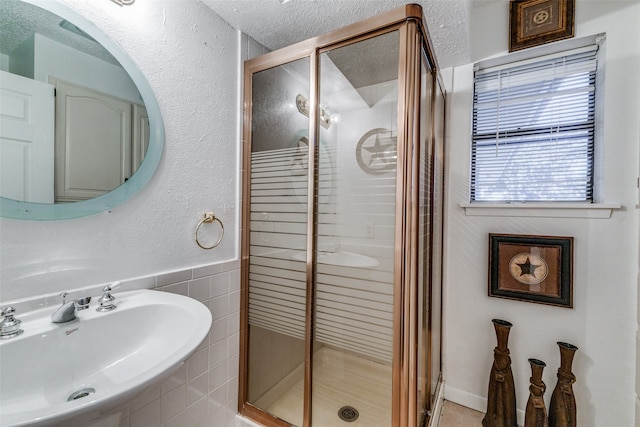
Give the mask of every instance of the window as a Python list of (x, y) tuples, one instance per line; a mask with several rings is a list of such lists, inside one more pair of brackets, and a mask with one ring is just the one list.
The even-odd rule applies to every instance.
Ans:
[[(562, 51), (501, 64), (495, 59), (476, 64), (474, 87), (471, 176), (471, 202), (594, 202), (594, 150), (596, 130), (596, 96), (598, 48), (595, 37), (590, 37), (586, 43), (583, 39), (572, 40), (571, 47)], [(523, 56), (513, 54), (509, 58)]]

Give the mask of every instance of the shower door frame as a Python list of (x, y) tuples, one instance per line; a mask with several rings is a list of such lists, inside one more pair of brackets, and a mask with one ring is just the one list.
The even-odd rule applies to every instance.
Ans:
[[(418, 196), (419, 154), (413, 143), (420, 138), (420, 68), (423, 58), (429, 66), (433, 82), (432, 103), (441, 78), (420, 5), (409, 4), (360, 22), (245, 61), (244, 65), (242, 186), (240, 347), (239, 360), (238, 409), (241, 414), (268, 426), (287, 427), (291, 424), (272, 415), (247, 401), (249, 359), (248, 354), (249, 324), (248, 320), (249, 298), (249, 259), (252, 116), (252, 76), (256, 73), (304, 58), (310, 59), (309, 140), (306, 270), (306, 297), (303, 425), (298, 427), (311, 427), (313, 355), (313, 302), (315, 291), (316, 216), (317, 212), (317, 168), (319, 132), (318, 113), (319, 87), (319, 56), (324, 52), (394, 31), (399, 31), (400, 40), (398, 68), (398, 117), (395, 232), (394, 273), (392, 391), (391, 420), (393, 427), (417, 427), (418, 387), (417, 371), (419, 320), (417, 316), (417, 290)], [(427, 356), (432, 352), (431, 335), (428, 331)], [(429, 389), (427, 406), (430, 410), (433, 398)], [(431, 384), (431, 369), (427, 373), (427, 383)], [(432, 126), (431, 144), (434, 139)], [(431, 314), (431, 302), (427, 310)]]

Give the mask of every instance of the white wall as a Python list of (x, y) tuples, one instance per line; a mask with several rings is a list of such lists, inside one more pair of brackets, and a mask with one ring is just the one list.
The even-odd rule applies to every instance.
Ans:
[(34, 62), (33, 79), (48, 83), (50, 76), (120, 98), (138, 104), (143, 104), (142, 99), (134, 83), (123, 68), (82, 52), (36, 33), (34, 40)]
[[(119, 44), (147, 78), (158, 100), (163, 117), (166, 138), (163, 156), (158, 169), (148, 185), (129, 201), (106, 212), (80, 219), (50, 222), (0, 220), (1, 259), (0, 302), (123, 279), (177, 270), (237, 258), (237, 201), (238, 153), (237, 120), (240, 103), (238, 99), (238, 33), (198, 1), (138, 1), (133, 6), (121, 7), (112, 2), (88, 2), (81, 0), (64, 0), (66, 4), (91, 21)], [(225, 224), (226, 235), (221, 245), (212, 251), (201, 250), (194, 242), (194, 231), (204, 211), (213, 211)]]
[[(559, 354), (556, 341), (565, 341), (579, 346), (573, 365), (577, 381), (574, 386), (578, 407), (579, 424), (586, 427), (631, 426), (634, 421), (635, 340), (637, 300), (638, 214), (633, 210), (637, 201), (638, 142), (640, 103), (638, 98), (640, 65), (640, 3), (627, 1), (598, 2), (578, 0), (576, 7), (576, 37), (607, 32), (604, 137), (601, 155), (604, 163), (604, 202), (619, 202), (624, 208), (614, 212), (610, 219), (590, 219), (508, 216), (467, 216), (459, 204), (468, 202), (469, 162), (472, 96), (472, 64), (455, 68), (449, 89), (448, 158), (445, 311), (444, 375), (446, 382), (446, 398), (484, 411), (490, 370), (496, 341), (491, 318), (501, 318), (513, 322), (509, 341), (521, 423), (528, 396), (530, 370), (527, 358), (535, 357), (547, 363), (543, 379), (547, 385), (546, 404), (556, 383)], [(490, 232), (501, 233), (574, 236), (574, 308), (570, 309), (487, 297), (488, 259), (488, 236)], [(474, 61), (507, 52), (507, 2), (478, 3), (472, 10), (472, 52)]]
[[(35, 305), (52, 304), (59, 292), (92, 286), (92, 295), (98, 295), (98, 285), (117, 280), (125, 280), (122, 290), (133, 287), (155, 288), (186, 294), (202, 300), (211, 309), (214, 320), (210, 335), (183, 367), (169, 379), (149, 390), (125, 408), (123, 427), (216, 426), (233, 425), (237, 406), (239, 295), (237, 186), (239, 141), (237, 127), (240, 105), (238, 80), (240, 51), (246, 56), (251, 47), (245, 37), (241, 47), (239, 34), (199, 2), (166, 0), (138, 1), (131, 6), (121, 7), (110, 1), (62, 0), (71, 8), (91, 21), (122, 46), (148, 79), (162, 110), (166, 138), (163, 156), (158, 169), (148, 185), (130, 200), (108, 212), (74, 220), (37, 222), (0, 219), (0, 300), (3, 307), (7, 301), (36, 298)], [(211, 251), (201, 250), (194, 241), (194, 231), (204, 211), (212, 211), (224, 221), (226, 233), (222, 245)], [(18, 300), (19, 312), (34, 306)]]

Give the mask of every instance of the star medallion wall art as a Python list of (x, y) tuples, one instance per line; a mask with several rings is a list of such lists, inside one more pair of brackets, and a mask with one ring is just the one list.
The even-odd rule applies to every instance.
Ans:
[(559, 40), (574, 37), (575, 0), (510, 0), (509, 40), (509, 52), (539, 45)]
[(365, 133), (358, 142), (356, 148), (356, 160), (361, 169), (367, 173), (376, 175), (395, 170), (397, 153), (397, 139), (393, 132), (387, 129), (381, 128), (375, 128)]
[(573, 249), (573, 238), (562, 236), (539, 236), (499, 234), (489, 233), (489, 296), (560, 306), (569, 308), (573, 308), (573, 284), (572, 271)]

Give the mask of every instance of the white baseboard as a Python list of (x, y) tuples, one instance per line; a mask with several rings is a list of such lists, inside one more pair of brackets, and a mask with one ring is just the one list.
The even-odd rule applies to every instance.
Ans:
[(455, 403), (484, 413), (486, 411), (487, 399), (484, 397), (480, 396), (461, 390), (457, 389), (445, 384), (444, 398), (447, 400)]
[[(449, 401), (484, 413), (486, 412), (487, 398), (482, 396), (480, 396), (461, 390), (445, 385), (444, 398)], [(524, 423), (525, 414), (524, 410), (517, 409), (516, 412), (518, 425), (522, 426)]]

